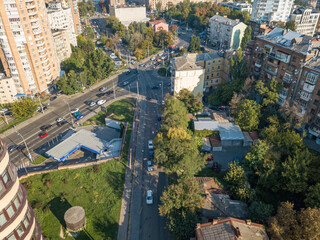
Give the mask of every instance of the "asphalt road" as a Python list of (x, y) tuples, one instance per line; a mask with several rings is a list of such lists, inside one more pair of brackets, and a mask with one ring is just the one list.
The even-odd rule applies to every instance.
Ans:
[[(90, 100), (96, 101), (102, 99), (108, 100), (112, 98), (129, 94), (129, 91), (136, 92), (136, 84), (132, 84), (137, 80), (137, 74), (133, 73), (127, 75), (124, 73), (114, 79), (114, 80), (103, 85), (109, 87), (106, 91), (115, 89), (115, 95), (111, 94), (107, 96), (99, 97), (95, 95), (99, 93), (100, 83), (90, 89), (71, 97), (65, 96), (58, 96), (56, 100), (50, 102), (50, 105), (43, 116), (30, 122), (28, 125), (18, 130), (19, 135), (13, 131), (9, 131), (1, 134), (1, 138), (6, 141), (9, 146), (14, 144), (18, 145), (23, 143), (22, 136), (26, 142), (33, 159), (40, 154), (42, 154), (49, 149), (52, 144), (60, 134), (72, 126), (72, 120), (75, 121), (70, 115), (69, 108), (67, 104), (68, 102), (70, 109), (79, 108), (82, 114), (86, 115), (91, 112), (94, 111), (98, 112), (101, 107), (96, 105), (91, 107), (84, 103), (85, 101)], [(14, 163), (19, 168), (28, 165), (29, 162), (26, 149), (25, 148), (22, 152), (14, 151), (10, 153), (10, 161)], [(54, 125), (47, 131), (49, 135), (42, 139), (38, 135), (42, 132), (39, 128), (44, 125), (50, 125)], [(63, 116), (69, 123), (59, 127), (56, 124), (56, 119)], [(129, 84), (124, 87), (120, 84), (128, 80)], [(39, 152), (40, 145), (42, 147)], [(38, 151), (34, 152), (36, 148)], [(82, 120), (78, 121), (81, 123)]]
[[(156, 71), (148, 70), (146, 71), (141, 71), (139, 76), (140, 80), (139, 82), (141, 86), (140, 91), (147, 98), (141, 100), (138, 132), (137, 137), (134, 174), (132, 192), (132, 201), (130, 213), (131, 214), (129, 224), (129, 235), (128, 239), (169, 239), (168, 234), (165, 230), (165, 223), (164, 218), (159, 216), (158, 207), (163, 189), (166, 185), (166, 176), (162, 170), (157, 168), (154, 164), (153, 171), (147, 172), (147, 163), (149, 155), (148, 146), (148, 141), (155, 137), (160, 126), (160, 122), (156, 119), (159, 114), (159, 110), (162, 106), (161, 104), (162, 96), (170, 90), (169, 83), (169, 78), (164, 78), (156, 76)], [(146, 194), (147, 190), (152, 190), (153, 194), (153, 204), (149, 205), (146, 204)], [(161, 85), (160, 89), (152, 89), (152, 85)], [(163, 87), (163, 95), (162, 92), (162, 85)]]

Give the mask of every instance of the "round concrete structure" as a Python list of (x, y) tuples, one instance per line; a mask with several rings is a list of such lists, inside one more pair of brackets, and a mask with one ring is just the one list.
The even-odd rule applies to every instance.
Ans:
[(79, 206), (74, 206), (67, 210), (64, 215), (64, 221), (65, 219), (67, 229), (70, 231), (76, 232), (81, 230), (84, 228), (86, 220), (85, 216), (85, 212), (83, 208)]

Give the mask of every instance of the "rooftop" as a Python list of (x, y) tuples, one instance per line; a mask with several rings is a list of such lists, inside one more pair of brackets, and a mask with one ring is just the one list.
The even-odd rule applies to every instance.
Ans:
[(177, 57), (173, 59), (173, 64), (176, 71), (181, 71), (196, 70), (200, 70), (203, 68), (196, 64), (197, 53), (188, 53), (190, 54), (186, 54), (183, 56)]
[(302, 6), (298, 8), (293, 11), (293, 14), (302, 14), (307, 10), (312, 12), (310, 13), (317, 13), (319, 12), (311, 7), (306, 6)]
[(160, 20), (155, 20), (157, 21), (148, 22), (152, 25), (156, 25), (162, 23), (166, 23), (166, 21), (162, 19)]
[(58, 161), (62, 161), (64, 160), (71, 154), (80, 148), (83, 148), (88, 150), (97, 154), (100, 154), (104, 151), (110, 146), (110, 142), (107, 141), (97, 137), (96, 136), (93, 132), (83, 129), (82, 129), (77, 132), (72, 133), (71, 136), (70, 136), (60, 143), (45, 153), (48, 156), (53, 158)]
[(267, 41), (290, 49), (293, 51), (299, 52), (305, 55), (307, 55), (310, 50), (315, 47), (319, 47), (320, 45), (320, 41), (313, 37), (289, 30), (284, 29), (276, 27), (268, 33), (264, 35), (260, 35), (256, 37)]
[(219, 127), (220, 137), (222, 141), (225, 140), (244, 140), (244, 137), (242, 132), (239, 126), (233, 123), (219, 123)]
[(205, 129), (214, 131), (218, 131), (219, 129), (219, 122), (217, 121), (213, 121), (212, 119), (208, 120), (210, 119), (203, 121), (202, 120), (194, 121), (194, 129), (197, 130), (205, 130)]
[(241, 23), (241, 22), (237, 20), (233, 20), (228, 18), (224, 16), (216, 15), (215, 15), (209, 19), (211, 20), (209, 21), (215, 21), (225, 25), (231, 26), (233, 27)]
[(214, 220), (213, 222), (201, 224), (197, 224), (196, 235), (198, 240), (214, 240), (212, 239), (231, 240), (239, 239), (252, 240), (267, 240), (269, 239), (264, 229), (263, 225), (247, 222), (234, 218), (228, 218), (221, 220)]
[(197, 62), (202, 61), (211, 61), (218, 58), (223, 58), (223, 54), (222, 52), (214, 51), (210, 53), (204, 53), (198, 54), (196, 60)]

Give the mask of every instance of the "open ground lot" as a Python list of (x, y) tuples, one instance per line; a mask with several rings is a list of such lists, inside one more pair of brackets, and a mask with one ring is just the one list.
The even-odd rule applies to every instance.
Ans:
[[(127, 121), (129, 125), (127, 130), (126, 141), (120, 161), (116, 160), (102, 164), (74, 170), (62, 170), (44, 174), (37, 175), (20, 180), (27, 190), (28, 199), (35, 212), (35, 216), (40, 224), (43, 234), (46, 239), (63, 239), (65, 233), (64, 213), (72, 206), (82, 206), (85, 210), (87, 222), (85, 231), (82, 231), (76, 239), (92, 239), (99, 240), (116, 239), (117, 234), (119, 217), (123, 192), (124, 179), (126, 167), (128, 148), (131, 132), (134, 107), (129, 103), (125, 101), (119, 101), (109, 105), (107, 113), (99, 112), (98, 116), (101, 121), (97, 120), (94, 124), (101, 125), (105, 124), (103, 115), (109, 115), (113, 113), (112, 119)], [(64, 239), (75, 239), (70, 236), (66, 236)]]

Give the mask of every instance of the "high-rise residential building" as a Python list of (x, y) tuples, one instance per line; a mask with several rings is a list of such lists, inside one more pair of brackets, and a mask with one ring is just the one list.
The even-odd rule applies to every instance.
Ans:
[(72, 52), (71, 47), (71, 45), (69, 41), (69, 32), (66, 30), (62, 30), (54, 30), (52, 31), (53, 41), (55, 46), (55, 50), (60, 63), (64, 61), (71, 56)]
[(17, 93), (13, 78), (11, 77), (6, 77), (6, 75), (5, 74), (0, 72), (0, 104), (4, 104), (13, 102), (17, 99), (16, 98)]
[(118, 18), (119, 20), (123, 25), (128, 26), (132, 23), (135, 22), (146, 22), (149, 20), (146, 15), (146, 7), (144, 6), (125, 5), (123, 6), (110, 6), (109, 9), (110, 16), (113, 16)]
[(197, 53), (191, 53), (180, 57), (177, 57), (171, 60), (171, 81), (172, 83), (171, 87), (174, 94), (178, 94), (181, 90), (185, 88), (192, 92), (195, 96), (200, 93), (203, 94), (204, 82), (204, 75), (205, 71), (204, 71), (203, 67), (197, 65), (196, 63)]
[(18, 240), (22, 239), (29, 240), (42, 240), (41, 230), (39, 225), (36, 221), (34, 217), (33, 211), (27, 200), (27, 194), (25, 189), (19, 182), (16, 166), (9, 162), (9, 156), (6, 143), (0, 139), (0, 239), (5, 240)]
[(7, 76), (13, 78), (18, 96), (33, 95), (36, 93), (46, 91), (50, 85), (59, 75), (60, 67), (57, 61), (52, 40), (51, 30), (48, 25), (47, 15), (44, 0), (27, 0), (23, 1), (13, 0), (2, 0), (0, 3), (0, 58)]
[(125, 0), (106, 0), (105, 3), (106, 6), (116, 6), (123, 5), (125, 4)]
[(319, 19), (320, 13), (314, 9), (310, 7), (300, 7), (296, 9), (295, 9), (290, 16), (290, 20), (291, 20), (295, 21), (296, 29), (297, 32), (308, 35), (313, 36), (315, 32), (316, 26)]
[(65, 0), (63, 1), (68, 1), (68, 6), (71, 8), (72, 12), (74, 26), (76, 34), (77, 35), (81, 34), (82, 30), (81, 32), (81, 26), (79, 12), (77, 3), (79, 2), (76, 0)]
[(308, 5), (312, 7), (312, 8), (316, 8), (318, 0), (308, 0)]
[(297, 116), (304, 117), (307, 121), (306, 128), (312, 136), (320, 138), (320, 54), (319, 50), (320, 46), (320, 39), (292, 31), (279, 28), (275, 28), (266, 35), (258, 36), (247, 45), (246, 54), (246, 58), (249, 64), (249, 68), (255, 78), (267, 81), (274, 79), (284, 86), (279, 96), (279, 105), (287, 105)]
[(243, 23), (238, 20), (239, 19), (235, 20), (230, 19), (225, 16), (216, 15), (209, 19), (209, 29), (208, 29), (210, 41), (215, 43), (219, 48), (219, 49), (230, 50), (236, 50), (240, 47), (241, 41), (243, 37), (247, 25)]
[(287, 22), (289, 18), (293, 5), (294, 0), (254, 0), (253, 5), (251, 17), (251, 20), (255, 22), (265, 22), (269, 23), (274, 22)]
[(231, 8), (233, 10), (247, 11), (248, 12), (251, 14), (252, 10), (252, 5), (246, 1), (242, 2), (223, 2), (219, 4), (221, 6)]
[(67, 30), (68, 34), (69, 41), (73, 46), (77, 46), (77, 39), (76, 41), (77, 34), (75, 28), (75, 26), (73, 20), (73, 16), (72, 11), (70, 7), (66, 8), (63, 8), (61, 2), (53, 2), (53, 1), (48, 3), (47, 11), (49, 23), (50, 28), (55, 31), (58, 30)]

